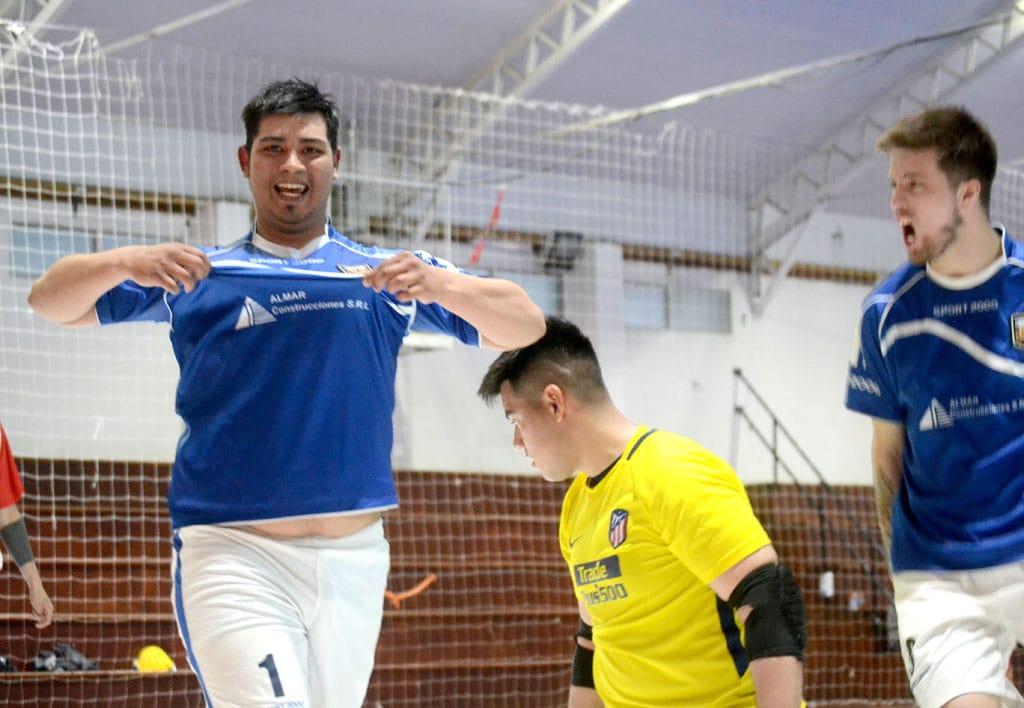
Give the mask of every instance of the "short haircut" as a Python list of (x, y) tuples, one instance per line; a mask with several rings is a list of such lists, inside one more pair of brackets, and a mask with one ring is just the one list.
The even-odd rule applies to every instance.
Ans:
[(526, 399), (539, 399), (541, 393), (548, 384), (554, 383), (582, 402), (589, 404), (606, 400), (608, 396), (595, 350), (589, 338), (573, 323), (550, 315), (546, 320), (546, 332), (539, 340), (525, 347), (504, 352), (491, 364), (478, 389), (478, 395), (489, 404), (499, 396), (502, 384), (507, 382), (518, 397)]
[(269, 115), (277, 115), (320, 114), (325, 121), (328, 141), (333, 152), (338, 148), (337, 139), (340, 120), (338, 108), (332, 96), (321, 92), (317, 85), (297, 78), (275, 81), (268, 84), (246, 104), (241, 114), (246, 133), (246, 151), (251, 151), (252, 145), (259, 131), (262, 119)]
[(946, 106), (929, 109), (903, 117), (878, 139), (877, 148), (888, 155), (895, 149), (922, 150), (936, 148), (938, 152), (938, 165), (954, 187), (970, 179), (978, 179), (981, 185), (980, 200), (987, 216), (989, 209), (992, 185), (996, 173), (998, 161), (996, 144), (987, 128), (964, 108), (953, 106)]

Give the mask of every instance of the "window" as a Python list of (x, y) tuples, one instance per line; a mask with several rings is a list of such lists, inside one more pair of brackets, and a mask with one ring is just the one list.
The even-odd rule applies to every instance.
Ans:
[(638, 329), (666, 329), (668, 322), (668, 313), (666, 287), (660, 284), (629, 282), (625, 281), (623, 291), (624, 323), (627, 328)]
[(39, 228), (15, 225), (12, 229), (11, 275), (33, 278), (38, 277), (56, 261), (63, 256), (78, 253), (90, 253), (93, 249), (93, 237), (88, 233)]
[(674, 289), (671, 305), (671, 328), (675, 330), (720, 333), (731, 333), (731, 293), (727, 290), (691, 287), (678, 287)]

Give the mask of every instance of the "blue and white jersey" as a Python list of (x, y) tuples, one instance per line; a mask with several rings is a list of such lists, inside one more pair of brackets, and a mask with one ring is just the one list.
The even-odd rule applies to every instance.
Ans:
[(1024, 247), (1000, 230), (1004, 255), (982, 273), (963, 278), (950, 278), (907, 264), (867, 297), (861, 317), (859, 341), (851, 361), (845, 405), (852, 410), (905, 425), (903, 479), (892, 514), (892, 561), (894, 570), (961, 570), (990, 567), (1024, 559)]
[[(170, 322), (170, 339), (181, 371), (175, 406), (186, 427), (178, 445), (168, 499), (173, 526), (241, 522), (394, 508), (398, 504), (390, 464), (397, 356), (404, 337), (411, 329), (448, 334), (467, 344), (480, 346), (479, 334), (473, 326), (439, 306), (399, 302), (393, 295), (362, 286), (363, 274), (397, 252), (356, 244), (329, 228), (323, 237), (299, 253), (251, 234), (227, 247), (206, 249), (213, 271), (190, 293), (171, 294), (127, 281), (103, 295), (95, 305), (101, 324), (129, 321)], [(433, 266), (455, 269), (454, 265), (420, 252), (416, 254)]]

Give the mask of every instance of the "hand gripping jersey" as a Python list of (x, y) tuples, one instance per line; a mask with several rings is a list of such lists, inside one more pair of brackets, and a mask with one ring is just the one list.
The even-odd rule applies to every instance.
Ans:
[(15, 504), (21, 499), (24, 493), (23, 486), (16, 463), (3, 427), (0, 424), (0, 508), (5, 508)]
[(596, 689), (607, 707), (755, 706), (754, 690), (735, 613), (709, 588), (709, 583), (749, 554), (771, 543), (755, 516), (741, 482), (727, 464), (691, 440), (672, 434), (640, 427), (616, 464), (593, 481), (583, 474), (576, 477), (564, 498), (560, 526), (560, 542), (577, 596), (593, 617), (594, 673)]
[[(299, 253), (251, 234), (226, 248), (207, 249), (213, 271), (190, 293), (169, 294), (159, 288), (142, 288), (129, 280), (105, 294), (95, 305), (101, 323), (146, 320), (171, 323), (170, 338), (181, 371), (175, 406), (186, 427), (177, 447), (168, 501), (174, 527), (387, 509), (397, 505), (390, 462), (397, 353), (410, 329), (445, 333), (471, 345), (480, 345), (476, 329), (439, 306), (399, 302), (393, 295), (362, 286), (361, 276), (395, 252), (355, 244), (329, 228), (325, 236)], [(450, 263), (417, 253), (432, 266), (454, 268)]]
[(894, 570), (963, 570), (990, 567), (1024, 559), (1024, 248), (1000, 230), (1004, 254), (983, 273), (963, 278), (942, 277), (922, 267), (903, 266), (866, 299), (861, 317), (859, 337), (850, 368), (845, 405), (852, 410), (905, 425), (904, 474), (892, 515), (892, 560)]

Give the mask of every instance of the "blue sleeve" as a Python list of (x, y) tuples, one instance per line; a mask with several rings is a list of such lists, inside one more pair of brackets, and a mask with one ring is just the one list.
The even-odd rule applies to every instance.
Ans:
[[(460, 317), (434, 303), (426, 305), (418, 302), (416, 312), (410, 328), (415, 331), (438, 333), (451, 336), (468, 345), (475, 346), (480, 346), (480, 336), (478, 330), (472, 325)], [(475, 277), (482, 277), (468, 273), (446, 260), (435, 257), (423, 251), (416, 251), (414, 254), (432, 266), (454, 271)]]
[(149, 288), (140, 286), (132, 281), (125, 281), (100, 297), (95, 306), (98, 317), (101, 324), (134, 321), (147, 321), (164, 322), (170, 320), (170, 312), (164, 300), (165, 291), (161, 288)]
[(851, 410), (887, 420), (903, 422), (904, 413), (888, 368), (881, 352), (880, 341), (880, 306), (877, 300), (869, 300), (863, 309), (849, 366), (846, 396), (846, 407)]

